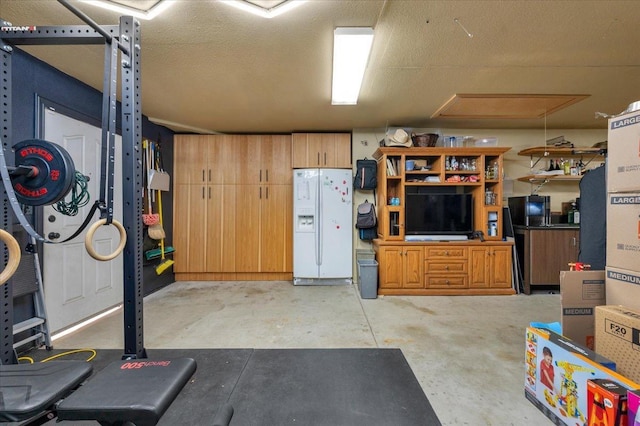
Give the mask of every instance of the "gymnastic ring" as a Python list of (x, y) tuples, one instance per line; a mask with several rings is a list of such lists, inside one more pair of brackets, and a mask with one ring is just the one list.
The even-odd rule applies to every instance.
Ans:
[(112, 220), (112, 224), (118, 229), (120, 236), (120, 243), (114, 252), (108, 255), (101, 255), (96, 252), (92, 245), (93, 243), (93, 236), (98, 227), (106, 224), (106, 219), (100, 219), (89, 227), (85, 237), (85, 247), (89, 255), (93, 258), (100, 261), (108, 261), (113, 259), (123, 251), (126, 243), (126, 232), (122, 224), (116, 220)]
[(14, 275), (20, 263), (21, 255), (21, 249), (16, 239), (7, 231), (0, 229), (0, 239), (7, 247), (9, 254), (9, 259), (4, 269), (0, 274), (0, 286), (4, 284)]

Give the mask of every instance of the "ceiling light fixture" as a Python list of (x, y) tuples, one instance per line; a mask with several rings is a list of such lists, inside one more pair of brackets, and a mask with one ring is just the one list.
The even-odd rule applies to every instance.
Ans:
[(357, 104), (360, 91), (371, 49), (374, 35), (373, 28), (357, 27), (343, 27), (334, 29), (333, 77), (332, 88), (332, 105), (353, 105)]
[(115, 3), (109, 0), (83, 0), (83, 2), (88, 4), (119, 13), (136, 17), (140, 19), (150, 20), (156, 17), (169, 8), (176, 0), (159, 0), (151, 7), (147, 10), (143, 10)]
[(278, 16), (290, 11), (306, 2), (308, 0), (286, 0), (274, 7), (270, 8), (264, 8), (245, 0), (220, 0), (220, 2), (236, 8), (243, 11), (265, 18), (270, 19)]

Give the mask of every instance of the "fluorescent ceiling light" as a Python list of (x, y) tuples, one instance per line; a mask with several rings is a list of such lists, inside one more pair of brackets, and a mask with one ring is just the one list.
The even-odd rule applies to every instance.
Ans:
[(176, 0), (158, 0), (152, 7), (147, 10), (143, 10), (119, 4), (109, 0), (83, 0), (83, 2), (89, 4), (126, 15), (136, 17), (140, 19), (150, 20), (159, 15), (171, 6)]
[(369, 56), (372, 45), (374, 33), (372, 28), (356, 27), (344, 27), (334, 29), (333, 79), (332, 88), (332, 105), (355, 105), (357, 102)]
[(250, 2), (243, 0), (220, 0), (220, 2), (236, 8), (243, 11), (265, 18), (270, 19), (276, 17), (292, 10), (293, 9), (306, 2), (308, 0), (287, 0), (272, 8), (264, 8)]

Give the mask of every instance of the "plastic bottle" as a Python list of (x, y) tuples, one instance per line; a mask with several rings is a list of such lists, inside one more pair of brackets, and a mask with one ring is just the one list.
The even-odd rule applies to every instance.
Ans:
[(580, 211), (576, 208), (574, 212), (573, 219), (573, 223), (576, 224), (580, 224)]
[(489, 236), (497, 236), (497, 224), (495, 223), (491, 223), (490, 226), (489, 232)]
[(570, 175), (570, 164), (568, 160), (562, 162), (563, 166), (564, 175)]

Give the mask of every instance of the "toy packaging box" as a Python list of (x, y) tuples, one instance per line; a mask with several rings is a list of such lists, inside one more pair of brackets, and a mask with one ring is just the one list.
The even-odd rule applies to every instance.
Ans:
[(628, 419), (627, 400), (627, 394), (628, 390), (616, 382), (605, 379), (587, 380), (588, 426), (627, 426)]
[(640, 426), (640, 390), (629, 390), (627, 395), (628, 413), (628, 426)]
[(612, 361), (597, 354), (583, 346), (549, 330), (532, 327), (527, 327), (525, 338), (525, 397), (557, 425), (577, 426), (587, 424), (589, 409), (588, 403), (587, 380), (606, 379), (615, 381), (626, 389), (639, 389), (639, 385), (615, 372), (615, 365)]

